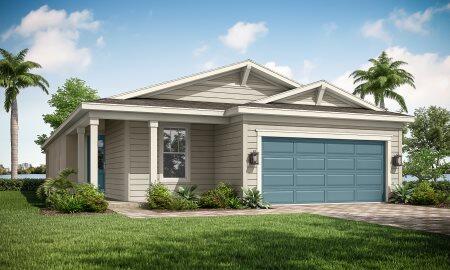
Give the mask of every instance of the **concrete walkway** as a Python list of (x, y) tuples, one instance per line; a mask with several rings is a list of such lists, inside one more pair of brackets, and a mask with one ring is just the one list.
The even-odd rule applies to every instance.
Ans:
[(252, 215), (275, 214), (310, 213), (326, 216), (373, 223), (398, 227), (407, 229), (420, 230), (450, 235), (450, 209), (437, 208), (405, 205), (400, 205), (380, 203), (342, 204), (299, 205), (274, 205), (272, 209), (264, 210), (205, 210), (205, 209), (194, 211), (160, 211), (148, 210), (140, 208), (138, 203), (111, 201), (109, 209), (131, 218), (147, 218), (170, 217), (203, 217), (226, 216), (241, 216)]

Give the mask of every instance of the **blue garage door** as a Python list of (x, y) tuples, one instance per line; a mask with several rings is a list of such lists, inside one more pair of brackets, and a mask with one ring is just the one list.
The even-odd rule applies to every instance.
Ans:
[(262, 144), (262, 188), (264, 199), (272, 203), (317, 203), (366, 202), (378, 202), (384, 200), (384, 142), (374, 141), (332, 140), (315, 139), (281, 138), (263, 137)]

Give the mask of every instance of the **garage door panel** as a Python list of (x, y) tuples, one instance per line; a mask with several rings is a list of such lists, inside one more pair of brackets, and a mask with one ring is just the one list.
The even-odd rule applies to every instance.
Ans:
[(323, 190), (320, 190), (316, 191), (297, 191), (296, 194), (296, 203), (321, 203), (325, 202), (325, 191)]
[(273, 153), (293, 153), (294, 151), (294, 143), (291, 141), (265, 141), (267, 142), (263, 142), (263, 150), (264, 152)]
[(376, 189), (372, 190), (357, 190), (357, 201), (364, 202), (377, 202), (381, 200), (379, 199), (382, 195), (382, 192), (379, 190), (381, 189)]
[(325, 175), (323, 174), (304, 174), (300, 175), (297, 175), (296, 178), (296, 184), (299, 186), (325, 186)]
[(263, 185), (268, 186), (294, 186), (294, 176), (291, 174), (288, 175), (284, 174), (265, 174), (263, 177)]
[(292, 170), (294, 169), (293, 162), (293, 158), (289, 157), (284, 158), (280, 157), (275, 157), (271, 158), (267, 157), (263, 159), (263, 165), (266, 170)]
[(339, 174), (341, 175), (333, 174), (328, 174), (327, 177), (327, 186), (354, 186), (355, 184), (355, 175), (353, 174)]
[(358, 174), (356, 178), (357, 178), (357, 184), (358, 186), (371, 185), (379, 185), (382, 183), (384, 176), (381, 174)]
[(325, 143), (321, 142), (297, 142), (296, 144), (295, 142), (296, 153), (303, 154), (325, 154)]
[[(370, 202), (383, 200), (385, 175), (384, 170), (384, 143), (372, 141), (334, 140), (320, 139), (286, 138), (268, 138), (264, 137), (262, 155), (262, 187), (264, 199), (272, 203), (338, 203), (364, 201)], [(268, 144), (264, 144), (267, 140)]]
[(354, 154), (355, 150), (354, 144), (339, 142), (341, 143), (328, 143), (327, 146), (327, 153), (330, 154)]
[(377, 159), (369, 158), (358, 158), (356, 164), (357, 164), (356, 168), (359, 170), (382, 170), (383, 166), (383, 162), (381, 158)]
[(348, 202), (355, 201), (355, 192), (352, 188), (352, 190), (328, 190), (326, 194), (327, 194), (327, 202)]
[(356, 145), (356, 153), (359, 154), (378, 155), (383, 154), (383, 146), (380, 144), (366, 144), (362, 145)]
[(301, 158), (297, 158), (296, 161), (296, 169), (299, 170), (324, 170), (325, 168), (325, 158), (307, 157), (303, 157)]
[(355, 159), (353, 158), (328, 158), (327, 161), (327, 169), (330, 170), (354, 170), (355, 168)]
[(263, 196), (266, 201), (273, 203), (278, 203), (282, 204), (284, 203), (288, 204), (290, 203), (294, 203), (294, 191), (292, 190), (269, 190), (265, 192), (263, 192)]

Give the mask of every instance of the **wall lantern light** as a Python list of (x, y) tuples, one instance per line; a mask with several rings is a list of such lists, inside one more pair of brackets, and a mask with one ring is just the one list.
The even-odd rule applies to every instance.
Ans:
[(255, 151), (254, 151), (250, 153), (248, 157), (249, 163), (252, 165), (258, 165), (259, 163), (259, 153)]
[(402, 155), (398, 154), (396, 156), (395, 154), (392, 158), (392, 163), (393, 165), (398, 167), (403, 165), (402, 160)]

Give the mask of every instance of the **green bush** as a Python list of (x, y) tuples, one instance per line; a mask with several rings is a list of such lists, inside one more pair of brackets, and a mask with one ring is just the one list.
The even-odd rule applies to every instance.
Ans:
[(70, 193), (66, 191), (60, 190), (61, 191), (51, 193), (49, 197), (47, 198), (52, 208), (61, 212), (68, 213), (72, 213), (81, 212), (85, 210), (85, 204), (84, 200), (80, 197)]
[(431, 184), (432, 188), (436, 191), (442, 191), (449, 194), (450, 192), (450, 181), (438, 181), (434, 182), (434, 180)]
[(180, 186), (177, 191), (177, 194), (181, 197), (191, 201), (198, 201), (199, 197), (195, 192), (195, 191), (197, 188), (196, 184), (192, 186)]
[(394, 203), (409, 203), (411, 199), (411, 194), (413, 190), (412, 184), (408, 184), (404, 183), (403, 185), (395, 185), (394, 188), (389, 197), (389, 202)]
[(148, 208), (153, 209), (170, 209), (172, 201), (172, 195), (171, 193), (166, 186), (160, 183), (158, 183), (151, 185), (149, 189), (147, 195)]
[(75, 195), (79, 200), (79, 201), (83, 202), (83, 211), (92, 212), (104, 212), (107, 210), (108, 204), (103, 193), (90, 184), (78, 184), (75, 188)]
[(206, 208), (230, 208), (235, 205), (233, 205), (233, 200), (237, 198), (236, 194), (233, 188), (229, 185), (221, 182), (216, 188), (208, 191), (202, 194), (199, 203), (201, 207)]
[[(198, 204), (194, 201), (181, 196), (172, 194), (165, 185), (160, 183), (156, 183), (150, 187), (148, 191), (147, 200), (148, 204), (147, 205), (149, 209), (155, 209), (176, 210), (192, 210), (198, 208)], [(193, 197), (189, 195), (188, 197)]]
[(28, 191), (35, 192), (38, 188), (45, 181), (42, 179), (15, 179), (11, 180), (9, 179), (0, 179), (0, 191)]
[(243, 196), (242, 201), (244, 206), (251, 208), (264, 208), (266, 209), (270, 208), (270, 204), (267, 203), (263, 201), (263, 199), (262, 195), (259, 190), (255, 187), (254, 188), (242, 189), (243, 191)]
[(419, 183), (417, 187), (413, 189), (411, 196), (411, 203), (417, 205), (433, 205), (437, 203), (436, 193), (429, 182), (427, 181), (423, 181)]

